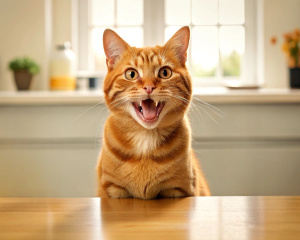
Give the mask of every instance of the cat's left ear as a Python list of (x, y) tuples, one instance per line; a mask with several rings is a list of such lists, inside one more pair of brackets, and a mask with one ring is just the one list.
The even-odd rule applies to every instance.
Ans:
[(126, 43), (117, 33), (110, 29), (106, 29), (103, 34), (103, 45), (105, 54), (107, 59), (106, 60), (107, 65), (109, 69), (113, 68), (116, 62), (120, 57), (126, 50), (126, 49), (130, 48), (129, 44)]
[(187, 59), (187, 51), (189, 43), (190, 35), (190, 30), (188, 26), (185, 26), (178, 30), (168, 41), (165, 45), (164, 47), (168, 50), (166, 51), (173, 51), (177, 56), (181, 62), (181, 63), (185, 63)]

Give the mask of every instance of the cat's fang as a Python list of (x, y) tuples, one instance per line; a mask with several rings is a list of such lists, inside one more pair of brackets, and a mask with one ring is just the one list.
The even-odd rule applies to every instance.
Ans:
[(160, 101), (155, 101), (156, 105), (156, 108), (157, 106), (159, 102)]

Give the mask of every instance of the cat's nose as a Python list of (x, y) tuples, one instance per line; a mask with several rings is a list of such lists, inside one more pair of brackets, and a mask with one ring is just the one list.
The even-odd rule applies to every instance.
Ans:
[(152, 93), (155, 88), (155, 87), (151, 85), (147, 85), (143, 87), (144, 89), (147, 93), (148, 94)]

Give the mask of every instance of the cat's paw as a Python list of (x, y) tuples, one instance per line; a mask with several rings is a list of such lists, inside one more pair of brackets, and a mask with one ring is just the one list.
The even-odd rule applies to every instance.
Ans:
[(180, 188), (174, 188), (170, 189), (167, 189), (163, 190), (159, 193), (158, 197), (165, 198), (173, 198), (186, 197), (191, 195), (187, 193), (187, 192)]
[(123, 187), (119, 186), (112, 183), (111, 183), (105, 186), (104, 186), (106, 194), (107, 192), (108, 197), (113, 198), (130, 198), (133, 196)]

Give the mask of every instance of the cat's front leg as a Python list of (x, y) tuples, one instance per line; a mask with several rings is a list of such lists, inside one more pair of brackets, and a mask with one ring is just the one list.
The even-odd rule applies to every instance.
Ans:
[(132, 195), (123, 187), (110, 182), (108, 182), (102, 185), (103, 189), (106, 193), (109, 198), (132, 198)]
[(172, 198), (187, 197), (192, 195), (187, 193), (187, 192), (180, 188), (169, 188), (171, 189), (166, 189), (161, 191), (158, 196), (158, 197), (167, 198)]

